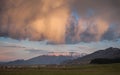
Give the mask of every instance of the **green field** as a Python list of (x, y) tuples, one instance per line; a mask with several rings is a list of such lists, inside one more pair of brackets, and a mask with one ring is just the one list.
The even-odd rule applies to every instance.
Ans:
[(12, 68), (0, 69), (0, 75), (120, 75), (120, 64), (104, 64), (102, 65), (81, 65), (77, 66), (79, 65), (75, 66), (56, 66), (58, 67), (54, 66), (45, 67), (31, 68), (26, 67), (22, 68)]

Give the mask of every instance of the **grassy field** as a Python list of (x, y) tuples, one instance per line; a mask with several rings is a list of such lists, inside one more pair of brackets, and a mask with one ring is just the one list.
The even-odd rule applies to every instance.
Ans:
[(56, 67), (54, 66), (52, 67), (53, 66), (47, 67), (30, 68), (26, 67), (22, 68), (14, 68), (0, 69), (0, 75), (120, 75), (120, 64), (104, 64), (100, 65), (81, 65), (77, 66), (79, 65), (75, 66), (62, 66)]

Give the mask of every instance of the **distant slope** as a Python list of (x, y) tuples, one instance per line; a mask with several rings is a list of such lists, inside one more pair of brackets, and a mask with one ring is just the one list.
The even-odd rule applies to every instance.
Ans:
[(54, 56), (42, 55), (44, 56), (40, 56), (27, 60), (26, 62), (32, 65), (35, 64), (59, 64), (64, 61), (66, 60), (73, 59), (75, 58), (71, 56)]
[(120, 58), (120, 49), (116, 48), (114, 48), (110, 47), (110, 48), (104, 50), (100, 50), (88, 55), (87, 55), (83, 57), (78, 58), (71, 61), (65, 62), (63, 63), (66, 64), (86, 64), (90, 63), (93, 59), (100, 58), (108, 58), (109, 59)]
[(76, 58), (72, 56), (53, 56), (55, 55), (51, 56), (47, 55), (43, 55), (41, 56), (35, 57), (28, 60), (17, 60), (5, 63), (2, 65), (40, 65), (45, 64), (43, 65), (54, 64), (59, 64), (64, 61), (74, 59)]

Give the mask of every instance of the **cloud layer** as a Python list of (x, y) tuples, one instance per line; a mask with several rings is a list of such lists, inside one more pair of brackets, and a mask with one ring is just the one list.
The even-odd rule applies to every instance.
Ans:
[(46, 39), (53, 43), (69, 43), (86, 42), (96, 41), (105, 40), (115, 40), (119, 38), (120, 36), (120, 29), (119, 31), (120, 25), (120, 21), (119, 23), (120, 17), (119, 15), (120, 11), (120, 1), (118, 0), (71, 0), (15, 0), (0, 0), (0, 36), (5, 36), (16, 39), (26, 39), (26, 38), (33, 41), (37, 41), (46, 40)]

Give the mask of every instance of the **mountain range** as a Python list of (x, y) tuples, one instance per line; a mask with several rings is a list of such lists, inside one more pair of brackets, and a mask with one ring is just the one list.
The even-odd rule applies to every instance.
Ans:
[[(70, 55), (53, 55), (49, 54), (51, 55), (47, 54), (49, 55), (41, 55), (36, 57), (30, 58), (32, 59), (25, 60), (21, 59), (23, 60), (18, 60), (6, 62), (1, 62), (0, 64), (3, 65), (17, 65), (15, 66), (20, 65), (46, 65), (55, 64), (59, 64), (64, 61), (68, 60), (72, 60), (78, 57), (79, 56), (76, 56), (72, 55), (74, 56)], [(80, 54), (80, 56), (81, 56), (81, 55)]]
[(93, 53), (89, 54), (81, 53), (81, 55), (79, 55), (79, 57), (75, 55), (74, 56), (74, 52), (70, 53), (70, 55), (63, 55), (65, 54), (61, 55), (53, 55), (54, 53), (51, 54), (34, 57), (30, 59), (26, 60), (17, 60), (8, 62), (0, 63), (2, 65), (44, 65), (59, 64), (69, 65), (74, 64), (76, 65), (81, 64), (88, 64), (93, 63), (95, 62), (96, 64), (96, 61), (103, 63), (104, 62), (100, 62), (102, 61), (106, 62), (107, 59), (107, 62), (111, 63), (114, 62), (120, 62), (120, 61), (118, 61), (120, 58), (120, 50), (119, 48), (115, 48), (109, 47), (111, 48), (108, 48), (104, 50), (99, 50)]

